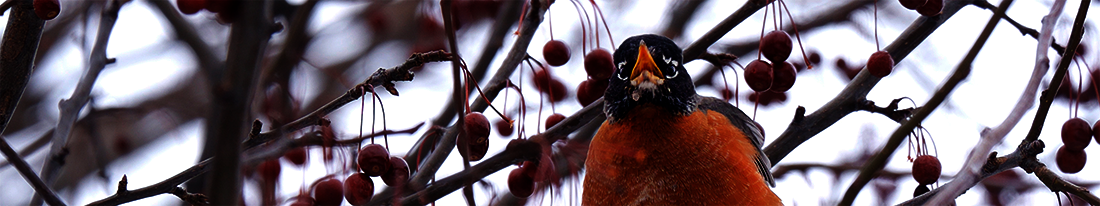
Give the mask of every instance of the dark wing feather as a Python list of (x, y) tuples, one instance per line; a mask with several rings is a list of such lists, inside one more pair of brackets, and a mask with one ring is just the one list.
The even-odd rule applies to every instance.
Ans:
[(757, 156), (755, 160), (758, 171), (770, 187), (774, 187), (775, 183), (772, 175), (770, 171), (771, 166), (771, 162), (761, 149), (763, 146), (764, 138), (760, 131), (746, 114), (736, 107), (725, 101), (712, 97), (705, 97), (696, 95), (698, 109), (715, 111), (722, 114), (734, 125), (739, 129), (744, 132), (751, 141), (752, 145), (756, 148)]

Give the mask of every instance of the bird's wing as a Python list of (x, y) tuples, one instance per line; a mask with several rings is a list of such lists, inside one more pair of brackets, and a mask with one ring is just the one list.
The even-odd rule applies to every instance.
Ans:
[(771, 162), (761, 149), (763, 147), (764, 137), (761, 132), (747, 115), (738, 108), (727, 102), (717, 98), (711, 97), (697, 96), (697, 105), (699, 109), (714, 111), (721, 113), (735, 126), (746, 134), (746, 137), (750, 139), (752, 144), (756, 149), (757, 155), (755, 162), (758, 171), (770, 187), (774, 187), (775, 183), (772, 175), (770, 171), (771, 166)]

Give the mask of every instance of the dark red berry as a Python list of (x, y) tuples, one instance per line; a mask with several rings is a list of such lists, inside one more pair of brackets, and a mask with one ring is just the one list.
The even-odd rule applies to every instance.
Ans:
[(182, 14), (192, 14), (196, 13), (201, 10), (206, 6), (206, 0), (177, 0), (177, 5)]
[(611, 53), (605, 49), (599, 48), (592, 51), (584, 57), (584, 63), (585, 69), (589, 77), (593, 78), (591, 79), (604, 80), (610, 78), (615, 69), (613, 62)]
[(290, 206), (314, 206), (315, 202), (313, 198), (308, 196), (303, 195), (299, 195), (295, 200)]
[(407, 182), (410, 175), (410, 172), (408, 164), (405, 160), (399, 157), (394, 156), (390, 158), (391, 170), (386, 173), (387, 174), (382, 175), (382, 179), (385, 184), (389, 186), (397, 186), (406, 182)]
[(532, 176), (528, 175), (525, 168), (521, 167), (512, 170), (508, 177), (508, 182), (509, 190), (511, 194), (517, 197), (525, 198), (529, 196), (533, 193), (534, 189), (534, 180)]
[(587, 106), (596, 100), (602, 97), (609, 83), (610, 82), (606, 79), (601, 80), (597, 79), (588, 79), (583, 81), (578, 85), (577, 90), (577, 98), (579, 103), (583, 106)]
[(1061, 135), (1062, 140), (1065, 146), (1071, 150), (1080, 151), (1087, 147), (1091, 143), (1093, 134), (1092, 128), (1091, 128), (1087, 121), (1079, 118), (1073, 118), (1066, 121), (1062, 126)]
[(913, 196), (916, 197), (921, 195), (930, 191), (930, 190), (927, 186), (922, 184), (923, 185), (920, 185), (915, 189), (914, 194)]
[(890, 54), (884, 51), (877, 51), (872, 54), (869, 59), (867, 64), (867, 68), (871, 74), (875, 76), (880, 78), (890, 74), (894, 65), (894, 61), (890, 55)]
[(785, 92), (792, 88), (794, 83), (795, 83), (797, 71), (791, 63), (787, 62), (781, 62), (783, 63), (773, 64), (773, 82), (770, 88), (771, 91), (781, 92)]
[(555, 113), (547, 117), (545, 124), (545, 128), (548, 129), (554, 126), (566, 118), (565, 116), (559, 113)]
[(928, 0), (899, 0), (899, 3), (905, 8), (910, 10), (914, 10), (925, 4)]
[(933, 183), (937, 181), (940, 175), (941, 171), (941, 165), (939, 161), (936, 157), (928, 155), (920, 155), (913, 162), (912, 175), (917, 182), (923, 185), (929, 184)]
[(346, 178), (343, 187), (343, 196), (351, 205), (365, 205), (372, 197), (374, 193), (374, 183), (368, 175), (361, 173), (356, 173)]
[(281, 165), (277, 159), (271, 159), (263, 162), (258, 165), (257, 168), (260, 178), (266, 181), (277, 181), (279, 177), (281, 170)]
[(324, 206), (333, 206), (342, 204), (344, 198), (343, 183), (339, 180), (335, 178), (325, 178), (327, 179), (322, 179), (314, 185), (313, 193), (313, 197), (315, 201), (315, 205)]
[(211, 12), (218, 13), (225, 12), (230, 6), (232, 0), (205, 0), (205, 9)]
[(1080, 43), (1075, 51), (1075, 55), (1078, 56), (1082, 56), (1088, 53), (1086, 44), (1082, 43)]
[(549, 65), (554, 66), (559, 66), (563, 65), (569, 61), (570, 57), (570, 51), (568, 47), (564, 42), (556, 40), (551, 40), (544, 45), (543, 52), (544, 58)]
[[(1097, 143), (1100, 144), (1100, 129), (1094, 129), (1092, 134)], [(1094, 124), (1093, 128), (1095, 128), (1100, 127), (1100, 120), (1099, 120)]]
[(564, 99), (567, 92), (565, 87), (563, 83), (556, 79), (550, 74), (548, 70), (543, 69), (535, 72), (533, 76), (533, 82), (535, 85), (536, 90), (549, 95), (551, 100), (554, 102), (558, 102)]
[(788, 97), (786, 93), (770, 91), (766, 91), (764, 92), (754, 92), (748, 94), (748, 100), (757, 103), (761, 106), (767, 106), (773, 103), (781, 103), (786, 101)]
[(51, 20), (55, 18), (59, 15), (61, 10), (59, 0), (33, 0), (33, 6), (35, 14), (41, 19), (46, 20)]
[(1081, 171), (1086, 163), (1086, 153), (1081, 150), (1076, 150), (1068, 149), (1065, 145), (1059, 148), (1056, 154), (1056, 162), (1060, 170), (1064, 173), (1073, 174)]
[(389, 153), (384, 146), (377, 144), (370, 144), (359, 150), (357, 162), (360, 168), (366, 175), (373, 176), (381, 176), (391, 168), (389, 161)]
[(916, 9), (920, 14), (924, 16), (931, 17), (936, 16), (942, 13), (943, 5), (943, 0), (927, 0), (927, 2), (918, 8)]
[(808, 58), (811, 64), (815, 65), (820, 63), (821, 61), (821, 55), (819, 52), (815, 51), (811, 51)]
[(503, 137), (510, 136), (514, 131), (514, 130), (509, 122), (502, 119), (495, 123), (499, 134)]
[(720, 92), (722, 99), (727, 101), (731, 100), (735, 96), (733, 91), (731, 89), (727, 88), (722, 88)]
[(755, 60), (747, 65), (745, 68), (744, 77), (747, 83), (752, 90), (759, 92), (765, 91), (769, 89), (773, 81), (773, 74), (771, 66), (767, 62), (760, 60)]
[(464, 118), (464, 135), (458, 135), (457, 144), (467, 148), (468, 152), (464, 152), (461, 148), (459, 150), (461, 155), (466, 155), (467, 159), (471, 161), (476, 161), (481, 159), (487, 151), (489, 143), (488, 137), (490, 132), (489, 123), (485, 116), (478, 112), (470, 112)]
[(298, 147), (291, 149), (285, 153), (283, 157), (292, 163), (298, 166), (302, 166), (305, 164), (307, 151), (304, 147)]
[(793, 48), (793, 43), (789, 35), (785, 31), (777, 30), (768, 33), (760, 40), (760, 49), (763, 56), (772, 62), (784, 62), (790, 55)]

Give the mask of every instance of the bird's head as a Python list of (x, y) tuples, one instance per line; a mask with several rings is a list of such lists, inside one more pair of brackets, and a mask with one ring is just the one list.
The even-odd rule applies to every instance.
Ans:
[(609, 85), (604, 95), (605, 105), (605, 111), (611, 118), (620, 118), (633, 108), (648, 103), (678, 113), (690, 113), (693, 108), (696, 93), (691, 79), (683, 65), (682, 50), (671, 40), (662, 36), (651, 34), (645, 34), (631, 37), (625, 40), (613, 54), (616, 69), (609, 81)]

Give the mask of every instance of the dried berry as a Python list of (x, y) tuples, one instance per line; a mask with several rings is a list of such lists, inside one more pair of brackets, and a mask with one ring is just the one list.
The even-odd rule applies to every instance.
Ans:
[(785, 92), (792, 88), (795, 81), (797, 72), (792, 64), (788, 62), (783, 62), (781, 63), (773, 64), (773, 82), (770, 88), (771, 91), (781, 92)]
[(589, 77), (593, 78), (591, 79), (604, 80), (610, 78), (615, 69), (613, 62), (611, 53), (605, 49), (599, 48), (592, 51), (584, 57), (584, 63), (585, 69)]
[(364, 174), (371, 176), (381, 176), (391, 168), (389, 161), (389, 153), (382, 145), (376, 144), (370, 144), (361, 149), (358, 154), (357, 163)]
[(389, 186), (398, 186), (398, 184), (402, 184), (408, 181), (410, 174), (408, 163), (404, 159), (395, 156), (390, 158), (391, 170), (386, 173), (387, 174), (382, 175), (382, 179), (385, 184)]
[(894, 65), (894, 61), (890, 55), (890, 54), (884, 51), (877, 51), (872, 54), (869, 59), (867, 64), (867, 68), (871, 74), (879, 78), (884, 77), (890, 74)]
[(559, 113), (555, 113), (546, 118), (546, 123), (545, 128), (548, 129), (554, 126), (566, 118), (565, 116)]
[(313, 197), (315, 201), (315, 205), (323, 206), (338, 205), (342, 204), (344, 198), (343, 185), (341, 181), (335, 178), (325, 178), (327, 179), (322, 179), (315, 183), (313, 190)]
[(34, 11), (37, 17), (44, 20), (51, 20), (55, 18), (59, 15), (61, 10), (59, 0), (34, 0), (33, 5)]
[(1076, 151), (1080, 151), (1087, 147), (1091, 143), (1093, 134), (1092, 128), (1091, 128), (1087, 121), (1079, 118), (1073, 118), (1068, 120), (1063, 124), (1061, 132), (1061, 137), (1065, 147)]
[(773, 81), (773, 74), (771, 66), (767, 62), (760, 60), (755, 60), (747, 65), (745, 68), (745, 72), (744, 77), (749, 87), (755, 91), (760, 92), (768, 90), (770, 88)]
[(554, 66), (559, 66), (563, 65), (569, 61), (570, 55), (570, 51), (568, 47), (564, 42), (556, 40), (551, 40), (544, 45), (543, 52), (544, 58), (549, 65)]
[(941, 171), (941, 166), (940, 161), (936, 157), (928, 155), (920, 155), (913, 162), (912, 175), (917, 182), (921, 184), (929, 184), (933, 183), (937, 181), (940, 175)]
[(777, 30), (768, 33), (760, 40), (760, 51), (764, 57), (774, 63), (786, 61), (786, 60), (790, 55), (793, 49), (793, 43), (789, 35), (785, 31)]
[(361, 173), (356, 173), (346, 178), (343, 187), (343, 196), (351, 205), (364, 205), (368, 203), (374, 194), (374, 183), (368, 175)]
[(1081, 171), (1086, 163), (1087, 157), (1085, 152), (1081, 150), (1072, 150), (1065, 146), (1061, 146), (1058, 150), (1056, 154), (1056, 162), (1060, 170), (1064, 173), (1073, 174)]

